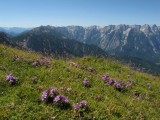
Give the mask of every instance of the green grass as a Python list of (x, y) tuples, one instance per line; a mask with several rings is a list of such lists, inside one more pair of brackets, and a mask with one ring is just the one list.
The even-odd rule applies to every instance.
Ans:
[[(52, 59), (51, 62), (51, 67), (47, 68), (45, 66), (41, 66), (36, 68), (29, 63), (24, 61), (14, 61), (13, 57), (16, 55), (22, 58), (30, 58), (34, 60), (38, 58), (42, 57), (42, 55), (31, 52), (24, 51), (0, 45), (0, 119), (29, 119), (33, 120), (38, 119), (57, 119), (61, 120), (82, 119), (87, 119), (104, 120), (108, 119), (119, 120), (141, 120), (145, 119), (150, 120), (158, 120), (160, 117), (160, 77), (135, 71), (128, 67), (123, 65), (118, 62), (89, 56), (88, 57), (69, 59), (71, 60), (60, 60)], [(67, 96), (72, 107), (73, 103), (79, 102), (83, 100), (87, 100), (89, 108), (89, 111), (84, 112), (84, 118), (79, 118), (73, 108), (63, 109), (58, 108), (55, 104), (48, 104), (41, 102), (41, 97), (42, 91), (53, 86), (57, 87), (59, 93)], [(111, 76), (118, 80), (121, 79), (127, 81), (129, 78), (133, 80), (133, 86), (126, 91), (122, 92), (118, 91), (111, 86), (105, 86), (102, 80), (98, 76), (107, 72)], [(18, 83), (15, 85), (9, 85), (6, 79), (6, 73), (13, 73), (18, 79)], [(91, 87), (89, 88), (83, 87), (85, 86), (81, 83), (86, 76), (91, 82)], [(91, 74), (86, 70), (81, 69), (82, 66), (92, 67), (94, 70), (94, 74)], [(80, 66), (77, 68), (68, 64), (70, 61), (76, 62)], [(60, 89), (61, 87), (66, 88), (72, 87), (72, 91), (68, 92)], [(31, 80), (32, 77), (37, 77), (37, 83), (33, 84)], [(151, 89), (148, 89), (146, 86), (147, 82), (151, 84)], [(43, 90), (38, 89), (39, 85), (43, 87)], [(137, 97), (134, 95), (138, 93), (141, 96)], [(97, 95), (101, 97), (101, 99), (97, 99)]]

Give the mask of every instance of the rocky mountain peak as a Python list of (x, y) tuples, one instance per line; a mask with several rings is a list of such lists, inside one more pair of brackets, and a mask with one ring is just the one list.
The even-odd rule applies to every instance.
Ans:
[(152, 31), (155, 33), (159, 32), (158, 26), (155, 24), (152, 26), (151, 27)]
[(151, 30), (151, 29), (150, 25), (146, 24), (142, 26), (141, 26), (140, 30), (146, 34), (153, 32)]
[(118, 25), (116, 25), (115, 28), (117, 30), (126, 30), (128, 27), (128, 25), (122, 24)]

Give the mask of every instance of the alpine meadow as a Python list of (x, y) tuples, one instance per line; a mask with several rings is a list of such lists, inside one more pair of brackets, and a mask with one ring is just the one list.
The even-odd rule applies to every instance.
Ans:
[(0, 120), (159, 120), (160, 118), (160, 27), (160, 18), (158, 14), (160, 2), (158, 0), (152, 1), (125, 0), (121, 1), (117, 0), (75, 0), (27, 0), (16, 0), (12, 1), (8, 0), (0, 0), (0, 66)]

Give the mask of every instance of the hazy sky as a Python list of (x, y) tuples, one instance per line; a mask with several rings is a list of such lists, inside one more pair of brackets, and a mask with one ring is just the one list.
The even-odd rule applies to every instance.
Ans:
[(110, 24), (155, 24), (160, 25), (160, 0), (0, 0), (0, 26), (5, 27), (33, 27), (43, 25), (65, 26), (70, 25), (81, 25), (85, 26), (94, 25), (98, 25), (102, 26)]

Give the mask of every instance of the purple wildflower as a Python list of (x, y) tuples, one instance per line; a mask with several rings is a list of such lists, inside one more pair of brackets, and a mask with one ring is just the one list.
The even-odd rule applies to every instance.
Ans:
[(103, 77), (101, 78), (104, 82), (105, 81), (109, 78), (109, 74), (107, 73), (101, 76)]
[(59, 95), (54, 98), (54, 102), (58, 103), (65, 104), (69, 102), (68, 99), (69, 98), (67, 98), (63, 95)]
[(15, 84), (16, 83), (16, 79), (13, 75), (12, 73), (8, 74), (7, 73), (6, 80), (11, 84)]
[(122, 86), (118, 83), (114, 83), (113, 85), (116, 89), (120, 89), (121, 87)]
[(49, 90), (44, 90), (46, 91), (43, 91), (41, 98), (42, 101), (46, 101), (49, 96)]
[(13, 78), (12, 74), (8, 74), (6, 77), (7, 82), (8, 81)]
[(80, 102), (80, 107), (82, 108), (86, 108), (87, 106), (87, 101), (84, 100)]
[(108, 78), (108, 81), (106, 81), (106, 85), (115, 85), (113, 84), (117, 81), (113, 78)]
[(52, 87), (52, 89), (50, 91), (50, 97), (54, 97), (58, 94), (57, 89), (58, 88)]
[(73, 106), (75, 111), (79, 111), (80, 107), (79, 103), (74, 103)]
[(74, 103), (73, 106), (75, 111), (79, 111), (81, 109), (86, 109), (88, 106), (87, 101), (84, 100), (79, 103)]
[(89, 80), (86, 78), (84, 78), (83, 83), (85, 86), (89, 86), (90, 84)]
[(114, 83), (113, 85), (116, 89), (120, 91), (124, 89), (124, 87), (125, 89), (127, 85), (123, 80), (119, 80), (119, 81)]

